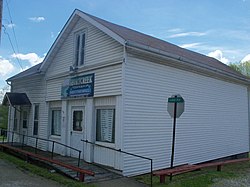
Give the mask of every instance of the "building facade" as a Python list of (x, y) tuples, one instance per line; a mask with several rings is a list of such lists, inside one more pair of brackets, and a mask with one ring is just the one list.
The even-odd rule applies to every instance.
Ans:
[[(114, 168), (126, 176), (144, 173), (149, 171), (151, 165), (148, 161), (114, 151), (113, 148), (153, 159), (153, 169), (166, 168), (170, 166), (170, 160), (172, 137), (172, 120), (167, 111), (167, 99), (172, 95), (178, 93), (185, 99), (185, 111), (177, 121), (176, 148), (174, 165), (198, 163), (238, 154), (249, 152), (249, 79), (231, 69), (215, 59), (181, 48), (169, 43), (109, 22), (75, 9), (42, 63), (35, 66), (7, 80), (11, 85), (11, 92), (16, 98), (25, 93), (29, 101), (16, 105), (9, 95), (5, 96), (4, 103), (10, 103), (9, 129), (20, 133), (52, 140), (60, 142), (83, 151), (81, 157), (88, 162), (92, 162), (109, 166)], [(54, 150), (60, 154), (78, 157), (76, 153), (58, 145)], [(44, 142), (39, 142), (40, 148), (51, 151), (51, 144)], [(80, 140), (86, 140), (112, 149), (96, 146), (86, 143)]]

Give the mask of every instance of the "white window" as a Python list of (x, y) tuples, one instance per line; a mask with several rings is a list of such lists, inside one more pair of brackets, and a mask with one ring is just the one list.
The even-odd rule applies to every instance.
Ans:
[(36, 104), (34, 106), (34, 116), (33, 120), (34, 118), (33, 123), (33, 135), (38, 135), (38, 131), (39, 119), (39, 106), (40, 105)]
[(59, 109), (52, 109), (51, 112), (51, 135), (53, 135), (60, 136), (61, 134), (61, 110)]
[(75, 34), (75, 55), (74, 59), (75, 57), (74, 66), (76, 67), (80, 66), (84, 64), (85, 56), (85, 32), (82, 31)]
[(114, 143), (115, 141), (115, 109), (97, 109), (96, 118), (96, 141), (111, 143)]

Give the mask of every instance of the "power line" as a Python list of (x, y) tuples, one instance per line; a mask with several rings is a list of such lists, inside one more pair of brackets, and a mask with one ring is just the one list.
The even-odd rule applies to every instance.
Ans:
[(6, 3), (7, 7), (6, 5), (10, 19), (11, 26), (13, 33), (16, 45), (17, 49), (18, 54), (19, 53), (19, 49), (17, 40), (15, 32), (14, 25), (12, 19), (11, 13), (10, 12), (8, 0), (6, 0)]
[(3, 0), (0, 0), (0, 42), (1, 44), (1, 40), (2, 26), (2, 14), (3, 4)]
[(6, 27), (3, 25), (2, 25), (4, 29), (4, 33), (8, 36), (8, 39), (11, 45), (13, 51), (16, 59), (18, 63), (22, 70), (23, 70), (22, 64), (21, 63), (17, 57), (15, 50), (10, 37), (8, 33), (6, 31)]

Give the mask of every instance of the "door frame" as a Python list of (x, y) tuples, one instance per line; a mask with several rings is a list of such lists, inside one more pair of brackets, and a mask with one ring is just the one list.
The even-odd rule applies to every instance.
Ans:
[[(69, 124), (69, 146), (70, 146), (74, 148), (79, 149), (76, 145), (74, 145), (72, 137), (74, 134), (82, 136), (81, 137), (81, 139), (85, 139), (83, 138), (86, 137), (86, 119), (85, 110), (85, 106), (81, 106), (71, 105), (69, 113), (70, 113)], [(74, 131), (73, 128), (73, 117), (74, 111), (82, 111), (82, 130), (80, 131)], [(84, 146), (84, 145), (81, 141), (82, 145), (80, 149), (82, 151), (81, 154), (81, 158), (83, 158)], [(73, 156), (72, 155), (73, 150), (71, 149), (70, 149), (69, 154), (69, 156)]]

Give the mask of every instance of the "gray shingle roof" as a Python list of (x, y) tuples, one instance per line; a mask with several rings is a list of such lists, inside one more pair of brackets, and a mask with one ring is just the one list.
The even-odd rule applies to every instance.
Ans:
[(131, 29), (112, 23), (96, 17), (83, 12), (82, 12), (109, 29), (121, 37), (125, 40), (129, 42), (130, 41), (146, 46), (166, 52), (172, 54), (191, 60), (202, 64), (208, 66), (215, 68), (219, 70), (227, 72), (235, 75), (240, 76), (245, 78), (245, 76), (234, 70), (228, 66), (217, 60), (211, 57), (206, 56), (199, 53), (188, 50), (175, 45), (160, 39), (147, 35)]
[(31, 68), (28, 69), (22, 72), (11, 77), (7, 79), (7, 81), (11, 81), (19, 78), (23, 78), (29, 76), (35, 75), (40, 73), (39, 69), (42, 63), (40, 63), (36, 65), (31, 67)]

